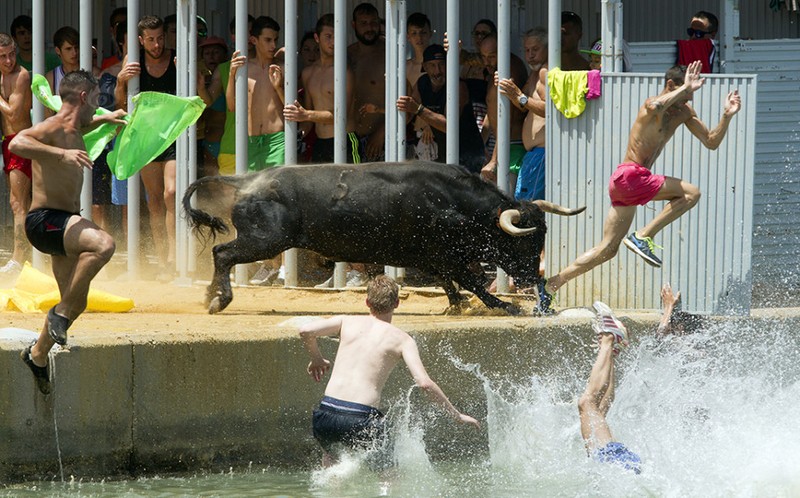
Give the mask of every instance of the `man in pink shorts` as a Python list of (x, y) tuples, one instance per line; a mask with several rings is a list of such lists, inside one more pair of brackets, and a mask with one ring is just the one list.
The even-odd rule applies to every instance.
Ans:
[[(541, 279), (538, 285), (539, 303), (537, 308), (540, 313), (552, 313), (551, 303), (555, 292), (568, 281), (611, 259), (616, 255), (621, 242), (652, 266), (660, 268), (661, 262), (653, 252), (656, 247), (652, 237), (695, 205), (701, 196), (697, 187), (681, 179), (652, 174), (650, 169), (679, 126), (684, 125), (709, 149), (715, 149), (721, 144), (732, 118), (740, 109), (741, 101), (737, 91), (730, 92), (725, 101), (722, 117), (718, 125), (711, 130), (700, 120), (689, 103), (693, 94), (703, 86), (705, 81), (700, 75), (701, 63), (697, 61), (687, 67), (675, 66), (666, 71), (666, 85), (658, 96), (648, 98), (640, 109), (631, 130), (628, 146), (623, 162), (612, 175), (609, 184), (609, 194), (613, 204), (604, 222), (603, 238), (599, 244), (586, 252), (557, 274), (547, 279)], [(626, 236), (635, 215), (637, 206), (653, 201), (669, 201), (664, 208), (647, 226)]]

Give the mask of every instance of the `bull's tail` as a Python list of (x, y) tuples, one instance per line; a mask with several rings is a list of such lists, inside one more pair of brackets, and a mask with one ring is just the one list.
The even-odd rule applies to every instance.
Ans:
[(576, 215), (582, 212), (586, 209), (586, 206), (579, 208), (574, 209), (572, 208), (567, 208), (551, 202), (543, 200), (536, 200), (531, 202), (538, 206), (542, 211), (554, 214), (565, 216), (571, 216)]
[(212, 215), (204, 211), (192, 207), (191, 202), (192, 195), (201, 187), (207, 184), (223, 183), (238, 189), (243, 185), (242, 176), (209, 176), (201, 178), (194, 182), (187, 188), (182, 201), (184, 211), (188, 222), (195, 234), (198, 234), (204, 226), (209, 228), (212, 241), (218, 233), (225, 234), (229, 232), (229, 228), (221, 218)]

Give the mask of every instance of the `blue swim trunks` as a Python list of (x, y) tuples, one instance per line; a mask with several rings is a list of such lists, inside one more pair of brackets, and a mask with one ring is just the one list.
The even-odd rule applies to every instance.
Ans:
[(517, 180), (515, 195), (515, 200), (535, 200), (544, 199), (545, 193), (545, 149), (542, 147), (535, 147), (525, 154)]
[(627, 470), (631, 470), (638, 474), (641, 472), (641, 460), (639, 456), (628, 449), (624, 444), (617, 442), (610, 442), (602, 448), (595, 450), (592, 454), (593, 459), (599, 462), (608, 463), (613, 463), (622, 466)]

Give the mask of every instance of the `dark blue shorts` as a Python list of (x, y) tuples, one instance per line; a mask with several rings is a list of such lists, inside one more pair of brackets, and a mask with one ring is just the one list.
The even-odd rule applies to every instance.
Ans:
[(338, 444), (355, 449), (366, 449), (371, 448), (378, 442), (385, 438), (386, 430), (383, 413), (372, 407), (325, 396), (322, 400), (318, 409), (313, 411), (313, 435), (326, 451), (330, 451), (333, 446)]
[(606, 463), (613, 463), (622, 466), (627, 470), (631, 470), (638, 474), (641, 472), (641, 460), (639, 456), (628, 449), (624, 444), (617, 442), (610, 442), (602, 448), (598, 449), (593, 452), (592, 456), (596, 461)]
[(66, 226), (70, 218), (77, 214), (54, 209), (37, 209), (29, 211), (27, 215), (25, 223), (25, 228), (26, 234), (31, 244), (38, 250), (45, 254), (65, 256), (64, 237)]

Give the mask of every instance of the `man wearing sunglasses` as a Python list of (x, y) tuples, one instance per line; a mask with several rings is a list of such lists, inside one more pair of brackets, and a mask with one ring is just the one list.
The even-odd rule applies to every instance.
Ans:
[(714, 14), (704, 11), (699, 11), (692, 17), (689, 28), (687, 28), (687, 34), (690, 39), (715, 39), (718, 29), (718, 19)]
[(712, 73), (717, 50), (715, 38), (718, 31), (718, 18), (713, 14), (706, 11), (698, 11), (692, 18), (687, 29), (688, 40), (680, 40), (677, 42), (678, 58), (677, 63), (681, 65), (687, 65), (697, 60), (702, 62), (702, 73)]

